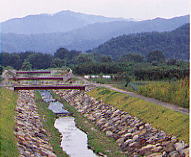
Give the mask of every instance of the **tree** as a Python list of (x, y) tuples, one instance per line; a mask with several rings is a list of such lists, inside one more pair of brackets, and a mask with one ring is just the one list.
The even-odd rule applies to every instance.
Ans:
[(64, 48), (61, 48), (57, 50), (55, 54), (54, 52), (54, 57), (56, 58), (65, 59), (66, 57), (70, 52), (68, 49)]
[(130, 53), (126, 55), (123, 55), (120, 59), (121, 62), (133, 62), (138, 63), (139, 62), (143, 62), (144, 58), (144, 57), (139, 54), (135, 53)]
[(163, 53), (164, 52), (158, 51), (154, 51), (150, 52), (147, 56), (147, 61), (152, 63), (153, 62), (165, 62), (165, 57)]
[(61, 68), (61, 67), (66, 65), (66, 64), (65, 60), (58, 58), (54, 58), (52, 61), (51, 66), (55, 68)]
[(92, 63), (94, 60), (92, 55), (90, 54), (81, 54), (76, 58), (76, 62), (79, 64), (88, 63)]
[(112, 62), (112, 58), (109, 56), (103, 56), (100, 58), (101, 62)]
[(31, 70), (32, 68), (32, 64), (29, 63), (31, 62), (29, 62), (26, 60), (25, 60), (22, 65), (21, 69), (24, 70)]
[(3, 66), (0, 65), (0, 76), (2, 74), (3, 70)]
[(50, 67), (53, 57), (49, 54), (38, 53), (34, 53), (36, 54), (33, 54), (29, 56), (28, 55), (27, 61), (31, 63), (32, 64), (32, 68), (35, 69), (45, 69)]
[(55, 54), (54, 52), (54, 57), (57, 58), (58, 58), (65, 61), (66, 64), (73, 64), (75, 62), (75, 58), (82, 52), (74, 50), (69, 51), (69, 50), (65, 48), (61, 48), (57, 50)]
[(16, 69), (20, 69), (22, 64), (21, 60), (19, 55), (15, 53), (0, 53), (0, 57), (1, 65), (4, 66), (11, 66)]

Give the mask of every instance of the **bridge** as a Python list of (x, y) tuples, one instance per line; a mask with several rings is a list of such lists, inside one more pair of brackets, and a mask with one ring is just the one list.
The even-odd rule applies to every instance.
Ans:
[(63, 80), (64, 77), (12, 77), (14, 78), (10, 78), (15, 81), (24, 80)]
[(52, 72), (50, 71), (17, 71), (16, 74), (50, 74)]
[(64, 89), (79, 90), (85, 90), (85, 86), (75, 85), (44, 85), (32, 86), (28, 85), (30, 86), (14, 86), (14, 90), (42, 90), (57, 89)]
[[(1, 86), (7, 87), (11, 87), (15, 90), (41, 90), (58, 89), (63, 89), (68, 90), (66, 89), (73, 90), (85, 90), (85, 85), (73, 84), (53, 84), (49, 85), (45, 84), (37, 84), (33, 85), (29, 84), (30, 85), (18, 84), (17, 82), (15, 85), (13, 81), (12, 84), (8, 84), (0, 85)], [(43, 70), (45, 71), (19, 71), (13, 72), (17, 74), (17, 76), (13, 75), (4, 78), (6, 78), (10, 80), (18, 81), (31, 80), (35, 81), (44, 80), (52, 80), (57, 81), (55, 80), (64, 81), (65, 78), (70, 79), (71, 77), (71, 73), (70, 73), (63, 75), (58, 75), (40, 76), (26, 76), (22, 77), (18, 75), (23, 74), (50, 74), (51, 72), (52, 71), (47, 71)]]

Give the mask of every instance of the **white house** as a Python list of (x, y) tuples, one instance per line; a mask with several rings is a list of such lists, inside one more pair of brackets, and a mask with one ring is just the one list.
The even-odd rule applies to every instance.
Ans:
[(86, 79), (90, 79), (90, 75), (84, 75), (85, 80)]
[(111, 76), (109, 75), (103, 75), (102, 78), (109, 79), (111, 79)]

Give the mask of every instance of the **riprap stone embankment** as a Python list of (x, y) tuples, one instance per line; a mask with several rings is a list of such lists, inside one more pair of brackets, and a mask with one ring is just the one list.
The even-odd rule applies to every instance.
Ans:
[(130, 115), (126, 112), (120, 110), (116, 108), (111, 105), (98, 101), (84, 93), (79, 91), (73, 90), (69, 91), (59, 90), (55, 90), (55, 93), (60, 95), (63, 98), (71, 105), (73, 106), (88, 119), (97, 125), (106, 135), (115, 139), (117, 143), (120, 147), (123, 152), (127, 152), (128, 156), (138, 156), (140, 155), (152, 157), (180, 157), (189, 156), (189, 146), (182, 141), (180, 141), (174, 136), (169, 136), (163, 131), (158, 130), (154, 128), (149, 124), (144, 122), (137, 118)]
[(37, 111), (37, 108), (35, 104), (34, 95), (34, 91), (19, 91), (18, 94), (19, 95), (16, 108), (16, 124), (15, 133), (18, 143), (18, 148), (20, 153), (20, 157), (56, 157), (50, 144), (49, 143), (48, 136), (46, 131), (43, 127), (42, 120)]

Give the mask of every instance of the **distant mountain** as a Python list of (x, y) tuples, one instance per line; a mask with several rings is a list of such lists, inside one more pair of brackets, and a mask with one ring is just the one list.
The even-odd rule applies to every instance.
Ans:
[(128, 34), (144, 32), (149, 32), (156, 31), (158, 32), (171, 31), (177, 28), (186, 23), (189, 23), (189, 16), (183, 16), (179, 17), (168, 19), (157, 18), (152, 20), (138, 21), (116, 21), (100, 23), (91, 24), (75, 30), (69, 32), (63, 33), (51, 33), (41, 34), (23, 35), (8, 33), (3, 33), (0, 44), (3, 51), (14, 52), (28, 51), (29, 50), (33, 51), (37, 51), (49, 53), (54, 53), (58, 48), (63, 47), (70, 49), (73, 49), (85, 51), (96, 47), (110, 39), (124, 34)]
[(141, 33), (120, 36), (112, 39), (99, 46), (91, 51), (91, 52), (98, 53), (105, 55), (109, 55), (113, 57), (114, 58), (118, 58), (123, 55), (134, 52), (134, 53), (138, 53), (144, 56), (148, 54), (149, 52), (157, 50), (162, 51), (167, 58), (181, 59), (185, 60), (189, 60), (189, 56), (190, 32), (190, 24), (186, 24), (170, 32), (160, 32), (162, 33), (157, 32)]
[(127, 20), (129, 19), (117, 18), (110, 18), (102, 16), (91, 15), (85, 14), (69, 11), (62, 11), (52, 15), (48, 14), (31, 15), (21, 18), (16, 18), (0, 23), (2, 27), (2, 33), (6, 33), (25, 34), (30, 34), (47, 33), (62, 32), (66, 32), (83, 27), (87, 25), (95, 23), (99, 23), (115, 21), (120, 21)]

